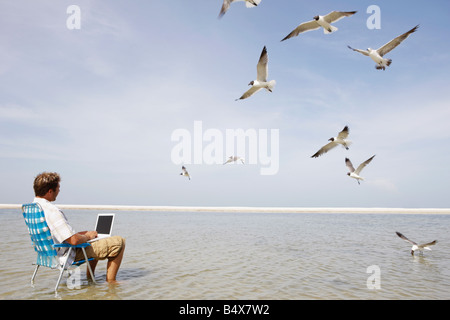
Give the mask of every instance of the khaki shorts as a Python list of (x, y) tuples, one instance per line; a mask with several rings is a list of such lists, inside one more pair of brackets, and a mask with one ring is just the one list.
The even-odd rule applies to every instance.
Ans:
[[(91, 245), (85, 248), (88, 258), (93, 258), (97, 260), (102, 260), (116, 257), (123, 249), (125, 245), (125, 239), (119, 236), (113, 236), (107, 238), (92, 242)], [(84, 260), (85, 258), (82, 251), (79, 247), (76, 251), (75, 261), (80, 260)]]

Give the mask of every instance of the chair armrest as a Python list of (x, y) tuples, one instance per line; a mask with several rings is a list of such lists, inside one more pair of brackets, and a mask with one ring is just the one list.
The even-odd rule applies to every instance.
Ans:
[(67, 247), (71, 248), (69, 247), (76, 248), (84, 248), (91, 245), (89, 244), (91, 243), (82, 243), (77, 245), (73, 245), (66, 243), (61, 243), (59, 244), (54, 244), (53, 246), (58, 248), (59, 247)]

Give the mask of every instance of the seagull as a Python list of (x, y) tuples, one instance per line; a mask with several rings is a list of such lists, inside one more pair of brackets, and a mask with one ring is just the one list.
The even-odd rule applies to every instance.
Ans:
[(357, 169), (355, 170), (350, 160), (351, 159), (345, 158), (345, 161), (346, 165), (349, 169), (351, 171), (346, 174), (349, 176), (357, 180), (358, 184), (360, 184), (360, 180), (364, 180), (364, 178), (359, 175), (362, 170), (366, 165), (370, 163), (375, 156), (376, 155), (373, 156), (359, 165)]
[(188, 177), (190, 181), (190, 176), (188, 172), (184, 166), (182, 166), (182, 173), (180, 173), (180, 175)]
[(235, 162), (239, 160), (243, 163), (241, 164), (244, 164), (244, 159), (240, 157), (234, 156), (230, 156), (228, 160), (224, 163), (224, 165), (228, 163)]
[(231, 3), (237, 1), (245, 1), (245, 3), (247, 8), (251, 8), (256, 6), (262, 1), (260, 0), (223, 0), (223, 4), (221, 10), (219, 14), (219, 18), (220, 18), (226, 13), (229, 8)]
[(257, 65), (257, 79), (250, 82), (251, 83), (247, 84), (253, 86), (243, 94), (240, 98), (236, 99), (237, 100), (245, 99), (251, 96), (258, 91), (264, 88), (270, 92), (272, 92), (272, 88), (275, 86), (276, 82), (275, 80), (267, 81), (268, 73), (268, 59), (267, 50), (265, 46), (264, 47)]
[(360, 53), (366, 56), (368, 56), (377, 64), (375, 68), (378, 70), (383, 70), (392, 63), (392, 59), (386, 59), (382, 57), (388, 53), (395, 48), (411, 34), (415, 32), (418, 29), (419, 25), (418, 25), (413, 28), (407, 32), (397, 37), (378, 49), (376, 50), (369, 48), (367, 50), (355, 49), (349, 46), (347, 47), (352, 50)]
[(417, 249), (418, 250), (423, 254), (424, 249), (427, 250), (432, 250), (428, 247), (437, 243), (437, 240), (435, 240), (429, 243), (423, 244), (418, 245), (416, 242), (412, 241), (407, 238), (402, 234), (401, 233), (396, 231), (396, 233), (399, 237), (413, 245), (412, 246), (411, 251), (411, 255), (414, 255), (414, 253)]
[(315, 158), (316, 158), (332, 149), (333, 148), (340, 144), (341, 145), (347, 150), (350, 148), (348, 147), (351, 143), (351, 141), (345, 139), (347, 138), (349, 134), (349, 129), (346, 125), (342, 131), (338, 133), (337, 137), (333, 137), (328, 140), (328, 141), (332, 141), (330, 142), (324, 146), (312, 156), (310, 157)]
[(328, 34), (336, 31), (339, 29), (336, 27), (331, 25), (331, 23), (336, 22), (345, 17), (351, 16), (357, 12), (357, 11), (344, 12), (340, 11), (333, 11), (324, 16), (317, 15), (310, 21), (302, 23), (295, 28), (294, 30), (283, 39), (280, 41), (283, 41), (293, 37), (297, 36), (301, 33), (317, 29), (321, 27), (323, 28), (324, 34)]

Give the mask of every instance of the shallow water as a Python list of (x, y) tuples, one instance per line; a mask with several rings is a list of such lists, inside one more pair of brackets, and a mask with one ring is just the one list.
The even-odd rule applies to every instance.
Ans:
[[(125, 237), (127, 242), (125, 256), (115, 286), (105, 282), (106, 262), (99, 262), (96, 272), (97, 286), (85, 280), (85, 266), (80, 267), (83, 284), (77, 289), (70, 289), (63, 278), (57, 298), (52, 292), (58, 275), (57, 271), (44, 268), (39, 269), (34, 287), (29, 286), (35, 257), (20, 210), (0, 209), (0, 240), (3, 248), (0, 261), (0, 299), (162, 299), (166, 300), (221, 299), (225, 300), (244, 299), (296, 300), (301, 299), (450, 299), (450, 229), (450, 215), (371, 214), (309, 214), (287, 213), (230, 213), (116, 212), (114, 233)], [(75, 229), (79, 231), (93, 228), (97, 212), (86, 210), (65, 210), (66, 215)], [(438, 239), (438, 244), (421, 256), (411, 256), (409, 245), (394, 234), (398, 230), (416, 242), (426, 242)], [(368, 271), (369, 266), (380, 273)]]

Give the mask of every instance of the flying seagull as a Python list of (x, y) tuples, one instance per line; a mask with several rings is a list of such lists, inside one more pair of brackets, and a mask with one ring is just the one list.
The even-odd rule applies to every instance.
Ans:
[(262, 1), (260, 0), (223, 0), (223, 4), (221, 10), (219, 14), (219, 18), (220, 18), (226, 13), (229, 8), (231, 3), (233, 2), (240, 1), (245, 1), (245, 3), (247, 8), (251, 8), (256, 6)]
[(333, 11), (324, 16), (317, 15), (310, 21), (302, 23), (299, 25), (289, 34), (283, 39), (280, 41), (283, 41), (293, 37), (297, 36), (301, 33), (309, 31), (318, 29), (321, 27), (323, 28), (324, 34), (328, 34), (338, 30), (338, 28), (330, 24), (336, 22), (345, 17), (351, 16), (357, 12), (357, 11), (344, 12), (340, 11)]
[(236, 99), (237, 100), (245, 99), (251, 96), (258, 91), (264, 88), (270, 92), (272, 92), (272, 88), (275, 86), (276, 82), (275, 80), (267, 81), (268, 73), (268, 56), (266, 47), (264, 46), (259, 60), (257, 66), (257, 76), (256, 80), (251, 81), (248, 85), (253, 86), (243, 94), (240, 98)]
[(359, 175), (362, 170), (366, 165), (370, 163), (375, 156), (375, 155), (370, 158), (359, 165), (356, 170), (354, 168), (350, 160), (351, 159), (345, 158), (345, 161), (346, 165), (349, 169), (351, 171), (346, 174), (349, 176), (357, 180), (358, 184), (360, 184), (360, 180), (364, 180), (364, 178)]
[(182, 173), (180, 173), (180, 175), (188, 177), (190, 181), (190, 176), (188, 172), (184, 166), (182, 166)]
[(395, 38), (383, 46), (376, 50), (369, 48), (367, 50), (355, 49), (349, 46), (347, 47), (352, 50), (360, 53), (366, 56), (368, 56), (377, 64), (375, 68), (378, 70), (383, 70), (392, 63), (392, 59), (386, 59), (382, 57), (395, 48), (411, 34), (415, 32), (418, 29), (419, 25), (418, 25), (413, 28), (407, 32)]
[(338, 133), (337, 137), (333, 137), (328, 140), (328, 141), (332, 141), (330, 142), (322, 147), (322, 148), (313, 155), (312, 158), (316, 158), (332, 149), (333, 148), (340, 144), (348, 150), (350, 148), (348, 147), (351, 143), (351, 141), (347, 140), (347, 138), (349, 134), (349, 129), (346, 125), (342, 131)]
[(235, 162), (237, 162), (239, 159), (242, 163), (243, 165), (244, 163), (244, 159), (240, 157), (236, 156), (230, 156), (226, 162), (225, 161), (224, 165), (228, 163)]
[(417, 249), (418, 250), (423, 254), (424, 249), (427, 250), (432, 250), (428, 247), (437, 243), (437, 240), (435, 240), (429, 243), (423, 244), (418, 245), (416, 242), (412, 241), (407, 238), (402, 234), (400, 232), (396, 232), (397, 235), (402, 239), (406, 241), (411, 244), (412, 244), (411, 253), (411, 255), (414, 255), (414, 253)]

